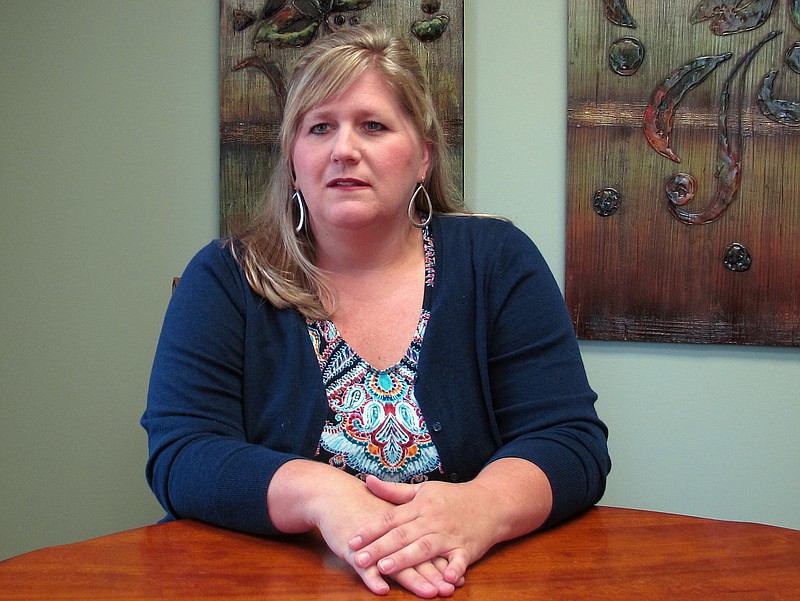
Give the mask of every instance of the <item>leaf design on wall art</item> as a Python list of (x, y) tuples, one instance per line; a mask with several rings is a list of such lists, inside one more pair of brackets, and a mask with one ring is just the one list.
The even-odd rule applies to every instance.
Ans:
[(612, 23), (619, 26), (632, 28), (636, 28), (637, 24), (627, 7), (626, 0), (603, 0), (604, 10), (607, 19)]
[[(374, 0), (268, 0), (258, 15), (238, 8), (233, 10), (233, 24), (235, 31), (242, 31), (252, 26), (256, 28), (253, 40), (254, 45), (265, 43), (278, 48), (302, 47), (308, 45), (315, 37), (320, 28), (331, 30), (331, 18), (337, 26), (343, 24), (345, 20), (341, 13), (360, 11), (370, 6)], [(350, 18), (357, 21), (356, 17)]]
[(698, 57), (679, 67), (670, 73), (661, 84), (657, 86), (652, 94), (644, 114), (643, 126), (646, 137), (652, 148), (662, 155), (677, 163), (682, 161), (670, 146), (670, 139), (675, 113), (684, 95), (703, 81), (717, 66), (732, 57), (731, 53)]
[(773, 93), (773, 85), (779, 71), (773, 70), (766, 76), (758, 94), (757, 101), (762, 114), (772, 121), (788, 126), (800, 126), (800, 103), (781, 99), (775, 99)]
[(710, 28), (713, 33), (720, 36), (744, 32), (758, 28), (768, 19), (777, 3), (777, 0), (702, 0), (696, 7), (691, 16), (691, 22), (696, 24), (707, 20), (711, 21)]
[(717, 134), (717, 154), (718, 160), (716, 173), (717, 187), (711, 203), (700, 213), (692, 213), (683, 209), (681, 205), (669, 198), (668, 207), (674, 217), (685, 224), (698, 225), (711, 223), (723, 215), (735, 198), (741, 184), (742, 176), (741, 164), (739, 159), (742, 143), (742, 132), (738, 131), (735, 138), (729, 135), (728, 120), (730, 114), (731, 86), (737, 75), (743, 79), (755, 55), (766, 43), (780, 35), (779, 31), (773, 31), (758, 43), (739, 60), (726, 80), (720, 95)]

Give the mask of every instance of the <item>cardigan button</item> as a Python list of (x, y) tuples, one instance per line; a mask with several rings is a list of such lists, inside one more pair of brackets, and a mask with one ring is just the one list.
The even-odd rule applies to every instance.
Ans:
[(457, 472), (453, 472), (449, 474), (449, 477), (450, 481), (454, 483), (459, 481), (459, 475)]
[(442, 430), (443, 426), (442, 426), (441, 422), (437, 421), (432, 424), (432, 429), (434, 432), (438, 432)]

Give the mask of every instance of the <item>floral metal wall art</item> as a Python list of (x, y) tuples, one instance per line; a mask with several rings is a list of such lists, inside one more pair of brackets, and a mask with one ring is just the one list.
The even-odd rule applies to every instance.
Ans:
[(567, 276), (565, 294), (579, 337), (592, 339), (800, 346), (800, 0), (676, 0), (671, 3), (617, 0), (569, 1)]

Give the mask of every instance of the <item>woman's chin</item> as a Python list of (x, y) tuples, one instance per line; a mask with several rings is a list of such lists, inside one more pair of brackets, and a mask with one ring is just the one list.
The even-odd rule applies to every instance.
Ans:
[(376, 227), (385, 228), (390, 226), (393, 220), (398, 219), (384, 211), (380, 211), (369, 207), (343, 207), (340, 209), (332, 212), (325, 216), (323, 221), (324, 227), (339, 230), (362, 230), (366, 228), (372, 228)]

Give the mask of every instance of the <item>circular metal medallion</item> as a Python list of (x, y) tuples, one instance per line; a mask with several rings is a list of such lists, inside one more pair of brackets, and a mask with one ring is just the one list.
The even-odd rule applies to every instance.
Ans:
[(621, 206), (622, 199), (620, 193), (611, 187), (595, 191), (593, 198), (593, 208), (598, 215), (605, 217), (613, 215)]
[(645, 49), (640, 41), (631, 37), (625, 37), (619, 39), (612, 43), (609, 49), (608, 59), (611, 70), (619, 75), (628, 76), (635, 74), (643, 62), (645, 54)]
[(752, 255), (744, 244), (738, 243), (733, 243), (726, 248), (723, 260), (726, 268), (735, 272), (743, 272), (750, 269), (752, 262)]

